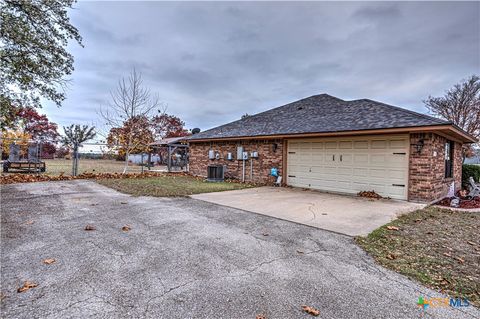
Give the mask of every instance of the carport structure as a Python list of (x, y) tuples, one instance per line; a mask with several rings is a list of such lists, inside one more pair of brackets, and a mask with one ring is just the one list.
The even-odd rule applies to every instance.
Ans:
[(185, 137), (173, 137), (162, 139), (149, 144), (149, 146), (153, 148), (153, 153), (157, 153), (160, 154), (162, 160), (167, 166), (168, 172), (183, 170), (188, 170), (188, 153), (189, 147), (187, 143)]

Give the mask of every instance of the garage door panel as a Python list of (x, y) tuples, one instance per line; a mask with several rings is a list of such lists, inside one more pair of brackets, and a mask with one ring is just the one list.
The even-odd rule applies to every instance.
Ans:
[(311, 163), (319, 163), (324, 162), (325, 158), (325, 155), (324, 154), (320, 154), (314, 153), (311, 157), (313, 162)]
[(353, 154), (348, 154), (349, 153), (345, 154), (341, 154), (340, 157), (341, 163), (339, 163), (343, 166), (351, 166), (353, 159)]
[(353, 173), (353, 168), (351, 167), (339, 167), (337, 170), (337, 174), (340, 175), (344, 175), (351, 176)]
[(338, 145), (339, 147), (339, 149), (352, 149), (353, 147), (353, 141), (340, 141)]
[(406, 160), (406, 155), (393, 155), (393, 154), (387, 158), (390, 164), (395, 164), (401, 166), (399, 167), (403, 167), (403, 166)]
[[(296, 148), (294, 156), (288, 155), (287, 172), (296, 178), (287, 177), (287, 183), (293, 186), (306, 187), (328, 191), (354, 193), (364, 190), (373, 190), (382, 195), (402, 199), (407, 198), (409, 136), (405, 135), (398, 136), (372, 137), (365, 137), (339, 138), (335, 139), (331, 138), (301, 141), (297, 141), (293, 144)], [(292, 151), (291, 145), (289, 141), (288, 152)]]
[(397, 197), (405, 195), (406, 197), (406, 187), (388, 186), (386, 188), (386, 192), (384, 193), (389, 194), (385, 196), (387, 196), (394, 197), (392, 198)]
[(396, 140), (394, 139), (389, 141), (389, 145), (390, 149), (403, 149), (407, 147), (408, 146), (407, 141), (408, 140), (402, 139), (398, 139)]
[(371, 154), (369, 160), (370, 164), (375, 165), (385, 165), (386, 161), (387, 163), (387, 158), (385, 154)]
[(357, 168), (355, 167), (353, 168), (352, 177), (363, 177), (361, 178), (368, 176), (368, 169), (362, 168)]
[(354, 154), (353, 157), (353, 164), (356, 166), (364, 165), (368, 165), (369, 161), (369, 154)]
[(325, 147), (324, 143), (322, 142), (313, 142), (312, 145), (312, 149), (324, 149)]
[(330, 142), (325, 142), (325, 149), (337, 149), (338, 147), (338, 142), (334, 141), (336, 142), (328, 141)]
[(387, 147), (387, 141), (385, 140), (372, 140), (371, 143), (371, 149), (386, 149)]
[(369, 147), (369, 141), (365, 140), (363, 141), (354, 141), (354, 149), (359, 149), (363, 150), (364, 149), (368, 149)]
[(311, 144), (313, 143), (309, 142), (302, 142), (298, 144), (298, 149), (302, 150), (306, 149), (305, 150), (311, 149)]
[(324, 156), (325, 163), (328, 163), (336, 165), (336, 160), (338, 160), (338, 155), (337, 157), (335, 153), (326, 152), (328, 153), (325, 153), (325, 158)]
[(408, 179), (408, 173), (404, 170), (399, 169), (397, 170), (392, 169), (388, 171), (389, 178), (394, 179), (401, 180), (405, 180), (407, 177)]

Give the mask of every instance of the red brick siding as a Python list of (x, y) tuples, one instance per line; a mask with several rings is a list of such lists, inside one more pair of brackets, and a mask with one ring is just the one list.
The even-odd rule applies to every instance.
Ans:
[[(275, 140), (257, 140), (190, 143), (190, 174), (207, 177), (207, 166), (211, 164), (220, 164), (226, 166), (225, 177), (241, 180), (242, 176), (242, 161), (236, 160), (237, 146), (242, 145), (247, 152), (258, 151), (259, 158), (253, 160), (253, 178), (250, 177), (250, 159), (246, 163), (245, 181), (266, 184), (271, 184), (276, 180), (269, 175), (271, 167), (277, 167), (282, 175), (283, 168), (282, 155), (284, 146), (283, 139)], [(453, 178), (444, 179), (445, 169), (444, 162), (445, 143), (448, 139), (433, 133), (411, 133), (410, 138), (409, 181), (409, 201), (432, 202), (445, 196), (452, 181), (455, 181), (456, 190), (461, 187), (462, 156), (460, 143), (454, 143), (454, 167)], [(210, 160), (208, 156), (209, 149), (219, 153), (220, 159)], [(419, 154), (414, 146), (420, 139), (424, 139), (424, 146)], [(226, 160), (228, 151), (232, 153), (234, 160), (230, 161)], [(278, 146), (274, 152), (273, 148), (274, 142)], [(436, 150), (436, 156), (433, 155)]]
[[(277, 167), (281, 175), (282, 166), (283, 140), (278, 139), (276, 140), (257, 140), (235, 141), (213, 142), (190, 142), (189, 172), (193, 175), (206, 177), (208, 165), (217, 164), (226, 165), (225, 177), (240, 180), (242, 179), (242, 161), (236, 160), (237, 150), (237, 146), (243, 146), (245, 152), (257, 151), (259, 155), (257, 159), (253, 159), (253, 177), (250, 176), (250, 159), (245, 162), (245, 181), (266, 184), (274, 184), (275, 178), (269, 175), (271, 167)], [(208, 156), (209, 150), (213, 150), (220, 155), (220, 159), (210, 160)], [(234, 160), (231, 161), (227, 160), (227, 153), (232, 153)], [(276, 144), (276, 150), (274, 150), (274, 144)]]
[[(446, 138), (433, 133), (416, 133), (410, 135), (410, 156), (409, 201), (432, 202), (446, 196), (451, 182), (455, 181), (455, 189), (458, 190), (461, 186), (462, 160), (461, 144), (456, 142), (454, 145), (454, 163), (453, 178), (445, 178), (445, 148)], [(424, 146), (419, 154), (414, 145), (418, 143), (422, 138), (424, 142)]]

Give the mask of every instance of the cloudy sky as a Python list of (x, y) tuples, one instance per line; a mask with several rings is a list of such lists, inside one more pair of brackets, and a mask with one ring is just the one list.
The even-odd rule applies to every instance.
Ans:
[(369, 98), (426, 113), (422, 100), (429, 95), (440, 95), (459, 80), (480, 71), (480, 2), (360, 2), (306, 2), (302, 3), (284, 2), (92, 2), (80, 1), (71, 15), (72, 22), (80, 31), (84, 39), (84, 48), (71, 44), (70, 51), (75, 55), (75, 67), (67, 99), (60, 109), (48, 103), (43, 110), (53, 121), (63, 125), (74, 123), (99, 124), (96, 110), (109, 101), (109, 90), (114, 89), (118, 80), (129, 73), (133, 67), (142, 72), (145, 84), (159, 94), (162, 102), (168, 104), (168, 112), (181, 117), (186, 123), (187, 128), (200, 127), (202, 130), (240, 118), (245, 113), (252, 114), (315, 94), (326, 93), (345, 99)]

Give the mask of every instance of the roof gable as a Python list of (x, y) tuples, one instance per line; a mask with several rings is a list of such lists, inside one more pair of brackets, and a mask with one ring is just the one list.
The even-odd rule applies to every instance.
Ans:
[(345, 101), (327, 94), (321, 94), (313, 96), (275, 108), (223, 125), (213, 128), (190, 137), (189, 140), (204, 139), (260, 136), (283, 135), (309, 133), (321, 133), (407, 127), (439, 125), (451, 124), (451, 123), (419, 113), (367, 99)]

